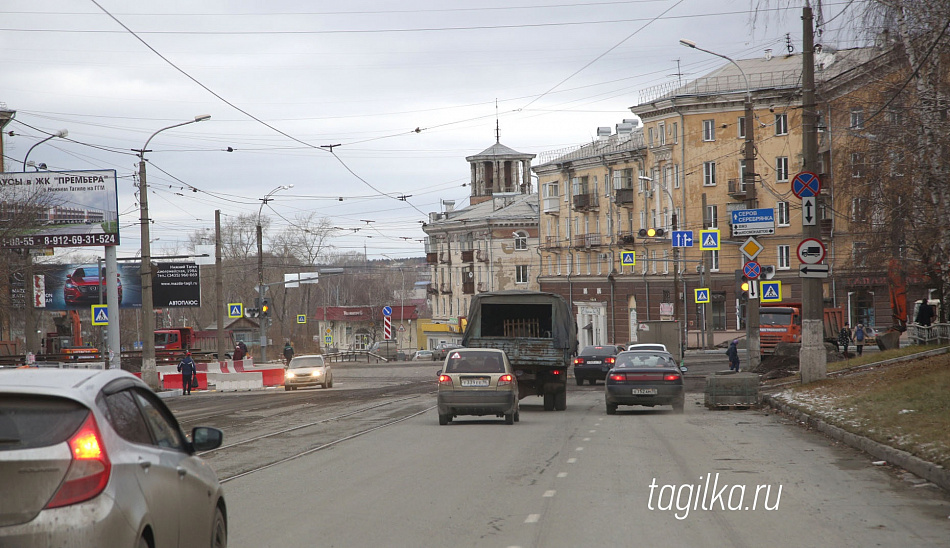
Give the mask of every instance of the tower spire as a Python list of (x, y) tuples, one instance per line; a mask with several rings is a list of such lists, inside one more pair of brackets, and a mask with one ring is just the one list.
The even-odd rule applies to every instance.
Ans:
[(498, 106), (498, 101), (496, 97), (496, 144), (501, 142), (500, 141), (500, 127), (499, 123)]

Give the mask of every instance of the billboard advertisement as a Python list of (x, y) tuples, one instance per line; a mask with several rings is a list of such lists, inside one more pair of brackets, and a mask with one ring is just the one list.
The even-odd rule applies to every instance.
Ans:
[[(46, 309), (51, 310), (90, 310), (90, 305), (104, 303), (106, 299), (106, 285), (110, 280), (109, 276), (102, 276), (102, 297), (100, 301), (100, 283), (99, 266), (95, 263), (81, 263), (81, 264), (35, 265), (34, 272), (44, 276)], [(120, 308), (141, 307), (141, 280), (138, 263), (133, 264), (119, 264), (117, 280)], [(103, 264), (103, 275), (106, 269)]]
[(153, 278), (153, 303), (156, 308), (200, 306), (201, 300), (199, 266), (194, 263), (157, 263), (155, 267)]
[(9, 172), (0, 173), (0, 247), (15, 248), (104, 246), (119, 245), (118, 206), (115, 169), (91, 171), (59, 171)]

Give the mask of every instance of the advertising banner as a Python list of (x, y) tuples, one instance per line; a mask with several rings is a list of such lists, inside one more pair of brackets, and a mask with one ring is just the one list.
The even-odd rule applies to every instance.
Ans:
[(200, 277), (198, 263), (157, 263), (155, 267), (153, 281), (153, 300), (155, 308), (176, 307), (196, 307), (201, 305)]
[(0, 237), (0, 247), (22, 248), (108, 246), (119, 244), (118, 207), (115, 169), (96, 171), (62, 171), (8, 172), (0, 173)]
[[(45, 295), (45, 307), (49, 310), (89, 310), (92, 304), (106, 303), (106, 285), (110, 280), (109, 276), (103, 275), (100, 286), (99, 266), (95, 263), (81, 263), (82, 264), (34, 265), (34, 272), (44, 275)], [(120, 308), (141, 307), (141, 279), (138, 264), (123, 264), (118, 264), (117, 284)], [(101, 267), (105, 275), (105, 265)], [(102, 295), (100, 299), (100, 287)]]

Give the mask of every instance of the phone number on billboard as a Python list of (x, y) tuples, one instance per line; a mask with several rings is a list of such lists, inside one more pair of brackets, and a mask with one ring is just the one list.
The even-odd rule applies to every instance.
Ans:
[(0, 246), (5, 247), (43, 247), (101, 245), (114, 245), (118, 244), (118, 239), (116, 234), (112, 233), (104, 233), (102, 234), (80, 234), (50, 235), (15, 237), (3, 238), (0, 242)]

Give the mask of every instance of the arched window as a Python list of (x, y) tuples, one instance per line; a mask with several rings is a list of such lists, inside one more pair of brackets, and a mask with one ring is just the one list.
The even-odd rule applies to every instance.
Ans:
[(517, 231), (513, 233), (515, 246), (515, 250), (527, 250), (528, 248), (527, 242), (528, 236), (526, 232), (522, 231)]

